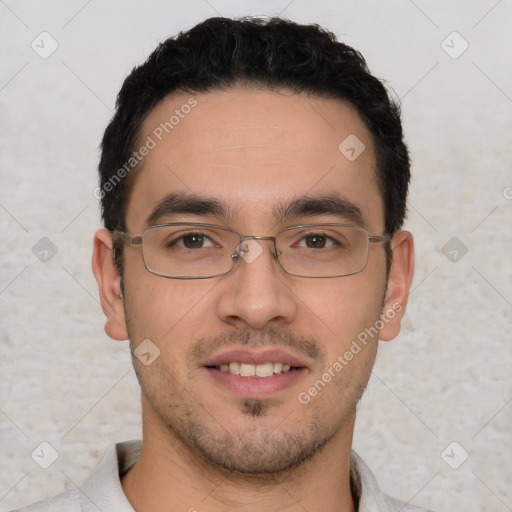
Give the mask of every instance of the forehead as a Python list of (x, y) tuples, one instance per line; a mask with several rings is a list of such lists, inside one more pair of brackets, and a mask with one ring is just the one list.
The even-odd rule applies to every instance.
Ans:
[(344, 101), (279, 91), (236, 89), (191, 95), (173, 94), (158, 104), (145, 119), (139, 134), (139, 145), (152, 146), (144, 158), (135, 180), (127, 210), (127, 227), (141, 228), (154, 207), (168, 194), (182, 194), (212, 197), (229, 206), (229, 210), (241, 223), (248, 219), (253, 223), (270, 224), (277, 205), (285, 204), (288, 199), (309, 196), (337, 196), (357, 204), (371, 224), (383, 224), (381, 199), (376, 177), (375, 160), (371, 135), (354, 108)]

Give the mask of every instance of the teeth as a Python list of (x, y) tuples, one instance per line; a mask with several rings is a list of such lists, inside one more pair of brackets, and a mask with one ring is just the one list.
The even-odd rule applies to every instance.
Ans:
[(255, 366), (255, 374), (259, 377), (267, 377), (272, 375), (273, 373), (273, 364), (271, 363), (264, 363), (266, 364), (262, 364)]
[(242, 363), (241, 365), (240, 363), (240, 375), (244, 377), (248, 377), (257, 375), (256, 374), (256, 369), (255, 365), (247, 364)]
[(236, 362), (230, 362), (228, 368), (229, 368), (229, 372), (235, 375), (240, 375), (240, 363)]
[(228, 364), (220, 364), (219, 369), (224, 372), (228, 372), (235, 375), (239, 375), (243, 377), (268, 377), (274, 374), (289, 372), (292, 367), (288, 364), (284, 364), (280, 362), (274, 363), (270, 362), (257, 365), (235, 362), (231, 362)]

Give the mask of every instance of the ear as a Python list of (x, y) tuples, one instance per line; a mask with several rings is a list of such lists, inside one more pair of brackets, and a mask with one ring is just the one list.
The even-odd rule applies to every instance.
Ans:
[(414, 243), (412, 234), (406, 231), (398, 231), (394, 236), (391, 242), (391, 247), (393, 255), (382, 317), (384, 325), (379, 334), (379, 339), (383, 341), (389, 341), (395, 338), (399, 334), (401, 327), (401, 321), (405, 312), (410, 288), (412, 282), (414, 269)]
[(105, 229), (101, 229), (95, 233), (92, 260), (92, 269), (98, 284), (101, 304), (103, 311), (106, 316), (105, 331), (112, 339), (119, 340), (124, 340), (128, 339), (123, 300), (121, 293), (121, 281), (113, 260), (113, 242), (111, 233)]

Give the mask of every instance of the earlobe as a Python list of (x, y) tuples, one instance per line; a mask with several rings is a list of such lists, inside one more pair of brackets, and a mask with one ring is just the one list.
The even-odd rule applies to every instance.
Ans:
[(379, 339), (383, 341), (388, 341), (393, 339), (399, 334), (401, 326), (401, 321), (405, 312), (406, 307), (414, 270), (414, 243), (412, 234), (406, 231), (398, 231), (394, 236), (391, 244), (393, 255), (384, 307), (382, 314), (382, 319), (384, 325), (379, 334)]
[(111, 234), (107, 229), (102, 229), (97, 231), (94, 237), (94, 242), (92, 260), (92, 269), (98, 284), (101, 304), (106, 317), (105, 328), (107, 335), (116, 340), (123, 340), (128, 339), (124, 309), (123, 296), (121, 292), (121, 288), (120, 277), (114, 264), (113, 257), (113, 243)]

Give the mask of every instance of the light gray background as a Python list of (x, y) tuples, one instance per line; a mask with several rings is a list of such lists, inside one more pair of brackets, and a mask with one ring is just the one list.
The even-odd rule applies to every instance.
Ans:
[[(372, 468), (384, 489), (397, 497), (441, 511), (512, 511), (512, 382), (512, 318), (512, 170), (512, 56), (512, 0), (359, 1), (260, 1), (193, 0), (188, 2), (86, 1), (48, 2), (0, 0), (0, 54), (1, 162), (0, 213), (1, 250), (0, 291), (1, 324), (0, 367), (0, 511), (6, 511), (79, 485), (112, 442), (140, 437), (139, 389), (131, 367), (127, 342), (113, 342), (103, 333), (103, 318), (90, 266), (91, 238), (100, 225), (98, 203), (94, 196), (99, 139), (112, 113), (115, 97), (126, 74), (145, 59), (159, 41), (208, 17), (218, 15), (279, 14), (301, 22), (319, 22), (364, 53), (372, 71), (387, 82), (402, 101), (404, 127), (414, 163), (407, 228), (416, 236), (417, 265), (410, 303), (401, 336), (390, 343), (382, 344), (375, 370), (359, 409), (354, 446)], [(30, 456), (43, 440), (51, 444), (60, 456), (51, 467), (43, 471)], [(32, 40), (41, 47), (42, 31), (47, 31), (58, 43), (58, 49), (44, 60), (31, 47)], [(38, 259), (31, 248), (43, 237), (48, 237), (59, 251), (45, 263)], [(465, 42), (452, 32), (457, 31), (470, 47), (456, 59)], [(444, 248), (453, 236), (459, 248)], [(456, 470), (449, 466), (459, 464), (467, 451), (469, 458)], [(208, 511), (207, 500), (196, 506)], [(468, 248), (462, 257), (461, 242)]]

